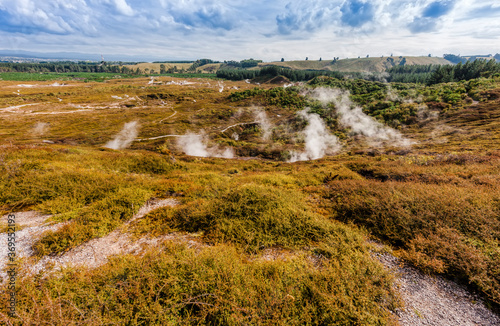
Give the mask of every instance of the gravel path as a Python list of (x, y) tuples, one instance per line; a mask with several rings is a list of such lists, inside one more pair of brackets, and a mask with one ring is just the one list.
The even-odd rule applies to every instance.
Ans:
[(406, 265), (399, 259), (388, 253), (375, 253), (376, 258), (396, 274), (396, 286), (404, 302), (405, 308), (395, 312), (401, 325), (416, 326), (426, 325), (439, 326), (500, 325), (500, 318), (487, 308), (479, 297), (471, 293), (463, 286), (439, 276), (429, 276), (412, 267)]

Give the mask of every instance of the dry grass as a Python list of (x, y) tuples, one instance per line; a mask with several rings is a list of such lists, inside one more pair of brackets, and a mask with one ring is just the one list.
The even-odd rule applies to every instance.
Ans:
[(376, 236), (403, 250), (402, 255), (409, 261), (425, 271), (450, 275), (460, 278), (488, 295), (491, 300), (500, 303), (500, 271), (497, 267), (500, 256), (500, 249), (498, 241), (500, 237), (500, 190), (498, 181), (491, 185), (476, 185), (472, 182), (458, 186), (444, 182), (438, 185), (413, 182), (347, 181), (341, 182), (330, 182), (326, 197), (330, 202), (334, 218), (344, 222), (353, 222), (363, 225)]
[[(356, 252), (351, 253), (340, 260), (321, 259), (321, 266), (316, 266), (304, 255), (286, 260), (249, 262), (247, 258), (232, 247), (226, 246), (210, 247), (199, 251), (166, 242), (163, 249), (154, 249), (142, 258), (130, 256), (121, 257), (98, 269), (85, 271), (65, 270), (60, 277), (41, 280), (37, 278), (22, 278), (19, 283), (17, 324), (41, 325), (46, 323), (75, 325), (79, 324), (94, 325), (110, 324), (153, 325), (239, 325), (246, 323), (257, 325), (292, 325), (315, 324), (344, 325), (348, 324), (367, 325), (384, 325), (390, 323), (388, 308), (392, 308), (390, 284), (380, 265), (372, 262), (367, 263), (367, 256)], [(9, 320), (3, 316), (4, 323)]]
[[(475, 85), (440, 85), (432, 88), (402, 89), (407, 94), (422, 95), (444, 109), (431, 118), (424, 118), (400, 129), (406, 136), (419, 141), (413, 148), (374, 147), (344, 130), (331, 130), (344, 133), (345, 150), (336, 156), (293, 164), (281, 162), (287, 151), (304, 146), (296, 140), (302, 128), (294, 113), (307, 103), (300, 95), (279, 90), (267, 91), (273, 85), (260, 86), (264, 91), (252, 91), (255, 85), (224, 81), (224, 92), (219, 92), (220, 83), (205, 79), (190, 79), (188, 85), (165, 84), (186, 80), (160, 76), (161, 85), (150, 85), (148, 78), (92, 83), (75, 82), (69, 87), (50, 87), (47, 82), (32, 82), (40, 87), (20, 88), (16, 82), (0, 81), (0, 207), (2, 212), (33, 209), (52, 214), (57, 221), (71, 221), (64, 229), (44, 235), (36, 245), (39, 254), (60, 253), (96, 237), (101, 237), (124, 225), (144, 202), (151, 198), (177, 198), (179, 207), (157, 209), (128, 227), (138, 235), (151, 236), (173, 232), (196, 232), (207, 247), (193, 249), (166, 243), (145, 257), (123, 256), (97, 270), (67, 270), (59, 277), (27, 277), (20, 280), (17, 324), (243, 324), (342, 324), (381, 325), (392, 323), (388, 311), (396, 306), (396, 296), (390, 292), (388, 275), (370, 256), (364, 241), (367, 231), (397, 248), (403, 257), (424, 270), (459, 278), (477, 288), (492, 301), (499, 303), (499, 224), (500, 144), (498, 82), (482, 80)], [(205, 130), (212, 145), (233, 146), (239, 155), (273, 159), (241, 159), (197, 158), (184, 155), (173, 137), (134, 142), (128, 149), (118, 151), (101, 148), (130, 120), (140, 122), (139, 139)], [(274, 125), (271, 142), (263, 141), (261, 129), (253, 123), (256, 109), (264, 110)], [(467, 102), (466, 98), (454, 104), (444, 102), (443, 96), (468, 87), (479, 103)], [(254, 258), (265, 250), (282, 250), (286, 259), (267, 261)], [(5, 111), (1, 108), (35, 103), (39, 104)], [(38, 123), (46, 123), (45, 127), (35, 132)], [(236, 124), (229, 134), (221, 131)], [(240, 139), (232, 139), (232, 132), (238, 132)], [(78, 112), (77, 104), (88, 108)]]
[(124, 65), (127, 67), (134, 70), (138, 68), (142, 71), (145, 71), (145, 69), (149, 69), (150, 70), (152, 69), (158, 73), (160, 72), (160, 65), (164, 65), (166, 69), (177, 67), (178, 70), (184, 69), (185, 70), (190, 67), (193, 63), (137, 63), (139, 64), (131, 65)]

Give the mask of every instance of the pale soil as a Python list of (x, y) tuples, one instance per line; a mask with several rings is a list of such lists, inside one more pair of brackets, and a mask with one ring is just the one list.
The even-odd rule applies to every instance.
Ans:
[(150, 212), (161, 207), (177, 205), (177, 201), (173, 199), (157, 199), (148, 201), (133, 218), (120, 227), (103, 237), (91, 240), (62, 254), (54, 256), (45, 256), (35, 264), (29, 268), (34, 273), (47, 269), (47, 267), (58, 268), (68, 266), (76, 267), (81, 266), (92, 268), (105, 264), (110, 256), (124, 254), (138, 254), (149, 247), (157, 245), (167, 239), (175, 239), (183, 242), (187, 242), (191, 241), (187, 235), (170, 234), (155, 238), (145, 237), (132, 241), (129, 234), (123, 230), (133, 221), (143, 217)]
[[(45, 222), (50, 216), (31, 211), (15, 213), (18, 230), (16, 234), (16, 256), (22, 260), (21, 264), (26, 272), (36, 273), (47, 268), (56, 268), (66, 266), (78, 266), (97, 267), (107, 262), (109, 256), (123, 254), (137, 254), (151, 246), (155, 246), (165, 240), (169, 239), (186, 243), (189, 246), (197, 246), (193, 236), (174, 233), (155, 238), (144, 237), (132, 242), (129, 234), (123, 231), (129, 223), (144, 216), (151, 211), (160, 207), (177, 205), (177, 201), (173, 199), (155, 199), (147, 202), (132, 219), (119, 228), (103, 237), (91, 240), (62, 254), (54, 256), (46, 256), (37, 261), (33, 255), (32, 245), (47, 231), (55, 231), (66, 223), (51, 224)], [(7, 233), (1, 233), (0, 238), (0, 276), (2, 280), (6, 279), (5, 267), (7, 267), (8, 259)], [(7, 224), (7, 214), (1, 218), (3, 223)]]
[(389, 253), (374, 253), (375, 257), (396, 276), (395, 286), (404, 303), (404, 308), (395, 312), (400, 324), (404, 326), (458, 326), (481, 325), (487, 326), (500, 325), (500, 317), (487, 308), (479, 296), (473, 294), (463, 286), (439, 276), (433, 276), (427, 275), (408, 265)]
[[(15, 247), (16, 257), (21, 258), (31, 257), (33, 253), (32, 246), (43, 232), (56, 230), (63, 225), (63, 223), (55, 224), (46, 223), (46, 221), (51, 215), (43, 215), (37, 212), (31, 211), (26, 212), (16, 212), (15, 215), (16, 226), (15, 239)], [(0, 233), (0, 280), (6, 279), (6, 274), (5, 269), (8, 263), (8, 255), (9, 251), (8, 242), (8, 237), (7, 233)], [(1, 217), (2, 225), (7, 224), (7, 215)]]

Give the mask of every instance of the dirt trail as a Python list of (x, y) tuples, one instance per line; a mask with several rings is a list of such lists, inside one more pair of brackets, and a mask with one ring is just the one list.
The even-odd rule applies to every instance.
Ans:
[[(20, 113), (24, 113), (27, 111), (20, 111), (18, 110), (24, 107), (36, 105), (41, 104), (39, 103), (32, 103), (30, 104), (26, 104), (13, 106), (2, 108), (0, 108), (0, 112)], [(29, 112), (31, 112), (30, 110)]]
[(161, 123), (166, 120), (173, 117), (177, 114), (177, 111), (176, 111), (172, 109), (174, 112), (173, 114), (165, 118), (161, 119), (158, 123)]
[(164, 135), (148, 138), (136, 138), (135, 141), (155, 140), (158, 139), (170, 137), (189, 137), (186, 135), (179, 135), (171, 134), (169, 135)]

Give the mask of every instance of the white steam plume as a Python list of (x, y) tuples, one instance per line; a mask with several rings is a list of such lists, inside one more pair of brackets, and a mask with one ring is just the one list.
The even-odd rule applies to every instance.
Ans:
[(356, 105), (350, 100), (348, 91), (337, 89), (321, 88), (317, 88), (311, 92), (312, 98), (319, 100), (325, 105), (329, 103), (333, 103), (340, 119), (340, 123), (346, 127), (350, 127), (353, 133), (363, 135), (375, 142), (379, 142), (384, 141), (388, 142), (392, 145), (399, 146), (410, 146), (413, 142), (403, 137), (400, 132), (381, 123), (366, 114), (362, 111), (362, 108)]
[(121, 131), (116, 135), (114, 139), (108, 142), (104, 147), (110, 148), (115, 150), (127, 148), (134, 140), (137, 136), (139, 127), (137, 121), (131, 121), (133, 122), (126, 123)]
[(49, 125), (48, 123), (39, 122), (34, 125), (32, 132), (34, 136), (41, 136), (45, 134), (48, 131)]
[(234, 153), (233, 149), (229, 147), (223, 148), (216, 146), (208, 148), (207, 143), (207, 137), (203, 134), (199, 134), (189, 133), (182, 137), (178, 138), (177, 144), (182, 150), (186, 154), (190, 156), (207, 157), (234, 158)]
[(308, 124), (303, 133), (305, 136), (305, 148), (304, 152), (293, 152), (289, 162), (312, 160), (321, 158), (328, 154), (333, 154), (337, 152), (342, 148), (337, 137), (329, 133), (322, 119), (316, 114), (306, 112), (307, 109), (298, 113), (307, 120)]
[(260, 126), (262, 130), (262, 139), (267, 141), (268, 140), (269, 140), (272, 134), (272, 125), (267, 116), (266, 112), (264, 111), (255, 111), (255, 119), (256, 121)]
[(386, 100), (393, 101), (391, 102), (395, 102), (397, 101), (402, 102), (402, 101), (398, 94), (394, 91), (390, 85), (389, 83), (387, 86)]

